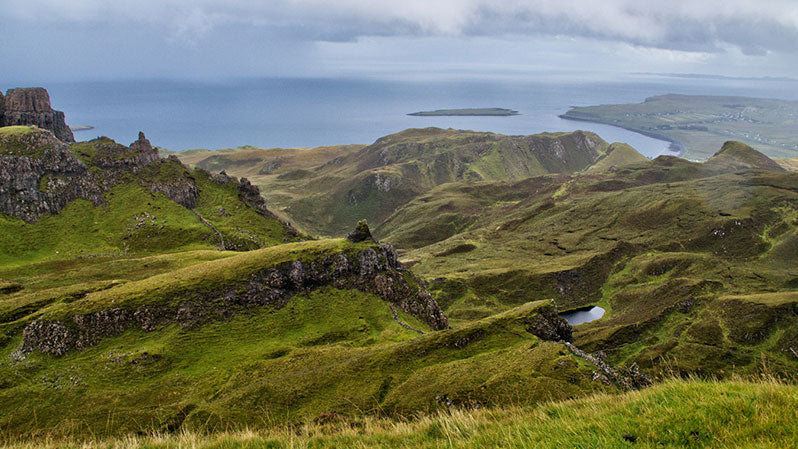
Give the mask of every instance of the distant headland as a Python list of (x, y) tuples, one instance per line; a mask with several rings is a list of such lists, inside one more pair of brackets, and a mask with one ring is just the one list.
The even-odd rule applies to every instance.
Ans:
[(423, 111), (406, 114), (410, 116), (506, 116), (519, 115), (519, 112), (514, 110), (502, 108), (465, 108), (463, 109), (442, 109), (431, 111)]

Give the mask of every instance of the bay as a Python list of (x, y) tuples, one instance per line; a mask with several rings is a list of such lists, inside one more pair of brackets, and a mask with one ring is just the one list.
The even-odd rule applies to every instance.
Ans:
[[(197, 148), (215, 149), (251, 145), (262, 147), (302, 147), (373, 142), (379, 137), (409, 128), (436, 127), (475, 130), (517, 135), (582, 129), (595, 132), (608, 141), (627, 142), (649, 157), (669, 153), (669, 143), (611, 126), (558, 119), (571, 106), (639, 102), (650, 96), (668, 93), (757, 96), (790, 99), (798, 98), (795, 82), (787, 80), (702, 79), (624, 75), (616, 79), (583, 82), (568, 78), (458, 80), (434, 81), (411, 81), (356, 79), (271, 78), (202, 82), (163, 80), (86, 81), (48, 84), (54, 108), (65, 111), (69, 125), (91, 125), (94, 129), (75, 133), (78, 141), (104, 135), (126, 144), (135, 140), (141, 129), (155, 145), (174, 150)], [(474, 108), (497, 107), (518, 110), (521, 115), (504, 117), (415, 117), (406, 115), (413, 111), (449, 108)]]

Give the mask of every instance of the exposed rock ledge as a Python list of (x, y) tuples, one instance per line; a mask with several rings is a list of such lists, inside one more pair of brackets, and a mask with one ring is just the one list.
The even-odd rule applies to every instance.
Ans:
[[(156, 150), (152, 148), (143, 133), (139, 133), (139, 139), (128, 148), (108, 140), (99, 139), (93, 144), (98, 154), (93, 165), (102, 170), (94, 172), (70, 150), (68, 146), (58, 141), (49, 131), (40, 130), (19, 138), (18, 143), (30, 149), (41, 149), (39, 156), (9, 154), (0, 156), (0, 212), (17, 217), (27, 222), (32, 222), (47, 214), (57, 214), (75, 199), (84, 198), (96, 205), (104, 204), (103, 194), (125, 179), (126, 174), (138, 172), (159, 159)], [(162, 193), (178, 202), (183, 197), (168, 189), (154, 185), (147, 185), (151, 190)], [(196, 196), (196, 190), (192, 181), (189, 194)], [(193, 207), (193, 197), (190, 202)]]
[(183, 328), (190, 328), (209, 321), (230, 318), (238, 311), (266, 305), (278, 308), (285, 306), (293, 295), (326, 286), (342, 289), (355, 289), (374, 294), (426, 323), (436, 330), (448, 328), (448, 320), (436, 302), (411, 273), (403, 269), (392, 246), (384, 245), (360, 251), (354, 257), (342, 252), (309, 262), (295, 261), (284, 263), (252, 273), (247, 279), (236, 280), (207, 292), (201, 293), (172, 307), (161, 305), (146, 306), (133, 310), (115, 308), (72, 317), (63, 321), (37, 321), (29, 323), (23, 331), (22, 353), (37, 351), (52, 355), (61, 356), (72, 350), (81, 350), (96, 344), (103, 338), (118, 335), (129, 329), (152, 331), (171, 323), (176, 323)]

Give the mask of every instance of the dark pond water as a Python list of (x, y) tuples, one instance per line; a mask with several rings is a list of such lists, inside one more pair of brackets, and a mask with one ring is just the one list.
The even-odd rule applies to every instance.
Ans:
[(566, 320), (572, 326), (593, 321), (601, 318), (605, 314), (605, 309), (597, 306), (593, 306), (588, 308), (561, 313), (560, 316)]

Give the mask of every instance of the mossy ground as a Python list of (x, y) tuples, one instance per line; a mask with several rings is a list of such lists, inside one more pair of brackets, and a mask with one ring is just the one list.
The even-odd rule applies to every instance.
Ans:
[[(675, 371), (727, 376), (733, 372), (750, 374), (762, 369), (763, 361), (782, 374), (796, 369), (798, 341), (790, 329), (798, 323), (795, 255), (798, 231), (798, 189), (794, 188), (795, 175), (770, 171), (740, 171), (736, 162), (731, 173), (713, 166), (666, 158), (620, 168), (613, 173), (545, 176), (512, 183), (451, 184), (443, 186), (396, 211), (394, 223), (410, 223), (406, 231), (395, 225), (391, 234), (408, 249), (402, 257), (421, 276), (430, 280), (430, 289), (455, 324), (494, 314), (524, 301), (552, 298), (561, 310), (596, 304), (608, 310), (602, 320), (576, 327), (576, 344), (591, 351), (604, 350), (614, 364), (636, 363), (652, 372)], [(446, 213), (470, 219), (464, 231), (450, 232), (438, 221), (440, 206), (436, 198), (449, 206)], [(736, 160), (761, 162), (759, 155), (743, 148)], [(745, 298), (771, 298), (765, 302)], [(428, 244), (436, 235), (442, 240)], [(734, 302), (724, 298), (736, 294)]]
[[(421, 336), (398, 325), (385, 301), (365, 293), (325, 288), (293, 297), (282, 309), (263, 307), (189, 330), (172, 325), (153, 332), (129, 331), (117, 337), (105, 339), (95, 346), (57, 358), (33, 352), (17, 363), (8, 357), (20, 345), (20, 334), (11, 334), (2, 350), (0, 409), (10, 411), (0, 416), (1, 435), (117, 435), (128, 432), (173, 430), (177, 428), (211, 430), (263, 427), (310, 421), (326, 412), (350, 416), (390, 414), (394, 416), (439, 409), (449, 403), (465, 406), (530, 403), (581, 396), (602, 386), (593, 382), (591, 372), (560, 344), (543, 342), (527, 332), (525, 322), (542, 308), (551, 307), (548, 302), (535, 303), (453, 330), (427, 333)], [(423, 324), (402, 312), (401, 319), (416, 328), (427, 329)]]
[[(764, 372), (789, 379), (798, 365), (798, 274), (795, 269), (798, 180), (795, 174), (740, 169), (736, 164), (697, 164), (670, 157), (613, 166), (618, 170), (528, 176), (539, 173), (535, 162), (519, 169), (519, 155), (497, 140), (467, 170), (501, 180), (476, 182), (470, 177), (453, 178), (452, 150), (480, 133), (412, 130), (377, 141), (387, 150), (354, 161), (364, 167), (339, 167), (333, 158), (323, 170), (287, 171), (274, 177), (305, 199), (325, 193), (343, 177), (375, 183), (377, 193), (345, 188), (331, 197), (335, 201), (356, 200), (351, 209), (360, 212), (387, 205), (394, 209), (378, 231), (403, 247), (403, 259), (422, 277), (449, 316), (454, 329), (432, 332), (417, 319), (400, 312), (400, 320), (427, 332), (421, 336), (396, 323), (387, 304), (374, 295), (328, 287), (295, 295), (284, 308), (258, 307), (187, 329), (171, 324), (152, 332), (131, 330), (58, 358), (35, 352), (18, 361), (22, 325), (38, 318), (61, 319), (114, 307), (175, 304), (184, 292), (199, 292), (250, 276), (255, 271), (287, 260), (307, 260), (365, 248), (340, 239), (290, 243), (275, 219), (269, 221), (238, 200), (237, 186), (213, 184), (205, 173), (165, 164), (142, 173), (146, 181), (192, 176), (200, 195), (195, 211), (244, 248), (269, 247), (243, 253), (215, 251), (219, 238), (190, 211), (133, 181), (122, 183), (107, 193), (103, 207), (78, 199), (60, 214), (29, 224), (4, 216), (0, 221), (0, 321), (0, 438), (113, 437), (132, 432), (211, 431), (292, 427), (249, 436), (195, 437), (192, 444), (209, 447), (288, 446), (480, 447), (498, 445), (509, 447), (627, 447), (620, 431), (637, 436), (640, 447), (720, 446), (769, 447), (794, 440), (795, 387), (775, 384), (671, 382), (644, 392), (528, 408), (494, 410), (492, 406), (527, 405), (617, 390), (593, 380), (594, 368), (558, 343), (542, 341), (528, 332), (528, 318), (555, 304), (562, 310), (598, 303), (608, 311), (603, 319), (575, 327), (576, 345), (590, 351), (603, 350), (612, 365), (635, 364), (661, 379), (676, 372), (710, 377), (752, 376)], [(471, 409), (395, 425), (376, 416), (409, 417), (450, 407)], [(423, 189), (392, 184), (405, 204), (382, 202), (386, 184), (410, 180)], [(350, 430), (304, 425), (332, 417)], [(182, 443), (167, 439), (134, 440), (158, 448)], [(728, 155), (743, 163), (756, 155), (743, 148)], [(343, 216), (312, 218), (343, 228)], [(319, 213), (312, 201), (297, 201), (305, 212)], [(90, 162), (97, 154), (86, 148), (83, 157)], [(373, 171), (374, 157), (388, 158)], [(311, 429), (312, 435), (295, 435), (298, 429)]]
[(90, 441), (50, 439), (14, 442), (8, 446), (15, 449), (84, 448), (88, 449), (112, 447), (123, 449), (145, 448), (158, 449), (185, 448), (329, 448), (352, 447), (387, 448), (478, 448), (491, 447), (514, 448), (693, 448), (731, 448), (746, 449), (785, 448), (798, 445), (795, 423), (798, 418), (798, 387), (768, 381), (748, 382), (723, 382), (670, 380), (651, 389), (620, 395), (600, 395), (530, 407), (509, 407), (472, 410), (455, 409), (407, 420), (333, 417), (325, 421), (264, 431), (255, 429), (207, 435), (188, 432), (110, 439), (97, 438)]

